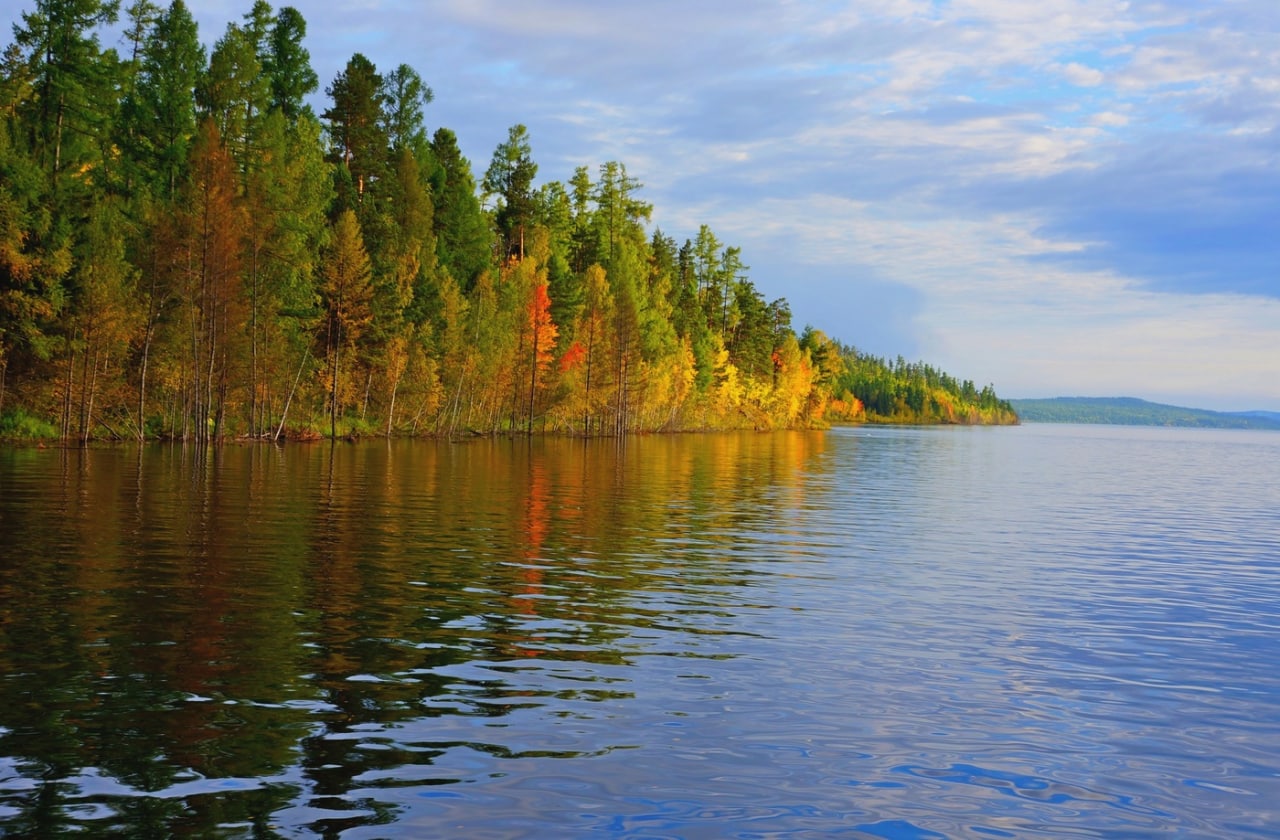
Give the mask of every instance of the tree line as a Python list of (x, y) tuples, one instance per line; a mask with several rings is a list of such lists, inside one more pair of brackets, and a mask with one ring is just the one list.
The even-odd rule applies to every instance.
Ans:
[[(832, 420), (927, 422), (1016, 422), (1009, 404), (925, 366), (884, 363), (809, 329), (796, 334), (786, 300), (767, 300), (751, 282), (740, 247), (724, 244), (706, 224), (682, 242), (649, 224), (653, 208), (639, 196), (643, 185), (618, 161), (577, 168), (568, 180), (539, 182), (528, 130), (515, 124), (478, 179), (451, 129), (425, 126), (433, 91), (410, 65), (383, 71), (357, 53), (324, 89), (326, 107), (318, 116), (307, 101), (320, 87), (305, 45), (306, 21), (296, 9), (258, 1), (207, 50), (183, 0), (162, 7), (146, 0), (36, 0), (34, 11), (23, 12), (0, 62), (0, 434), (57, 437), (68, 440), (165, 438), (204, 442), (226, 439), (517, 431), (617, 435), (643, 431), (821, 425)], [(118, 46), (103, 48), (99, 33), (121, 23)]]
[(1280, 430), (1280, 413), (1261, 411), (1225, 412), (1155, 403), (1133, 397), (1059, 397), (1043, 399), (1019, 399), (1012, 402), (1021, 417), (1029, 422), (1211, 428), (1254, 429)]

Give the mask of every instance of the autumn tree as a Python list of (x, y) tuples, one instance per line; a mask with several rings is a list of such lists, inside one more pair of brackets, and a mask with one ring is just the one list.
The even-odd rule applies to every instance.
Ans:
[(589, 436), (602, 420), (602, 406), (608, 402), (607, 385), (609, 380), (606, 360), (610, 357), (611, 329), (613, 318), (613, 299), (605, 270), (598, 264), (593, 264), (585, 272), (583, 303), (574, 330), (575, 340), (566, 352), (561, 363), (562, 369), (576, 384), (570, 392), (571, 406), (577, 405), (583, 434)]
[(371, 321), (372, 269), (357, 219), (353, 211), (345, 210), (332, 225), (331, 245), (323, 268), (321, 290), (326, 305), (325, 348), (328, 368), (330, 428), (332, 438), (337, 436), (337, 419), (346, 402), (341, 386), (343, 351), (352, 347)]
[[(168, 435), (204, 443), (234, 434), (282, 435), (290, 415), (328, 416), (332, 435), (347, 414), (358, 427), (410, 433), (550, 429), (621, 435), (639, 430), (804, 425), (824, 416), (946, 422), (1006, 421), (1013, 413), (993, 392), (918, 363), (875, 360), (811, 331), (797, 339), (785, 300), (768, 301), (748, 277), (742, 252), (702, 225), (681, 241), (649, 225), (653, 209), (622, 161), (610, 161), (540, 183), (526, 126), (514, 124), (494, 152), (480, 185), (452, 130), (440, 127), (428, 138), (424, 117), (433, 92), (408, 64), (382, 74), (367, 57), (355, 53), (333, 80), (320, 120), (305, 103), (318, 84), (305, 44), (306, 22), (296, 9), (253, 0), (206, 52), (186, 0), (31, 0), (0, 60), (0, 407), (34, 412), (71, 437)], [(119, 51), (99, 48), (98, 35), (124, 4)]]
[[(545, 270), (540, 270), (534, 275), (525, 307), (526, 322), (525, 327), (528, 337), (529, 361), (529, 388), (526, 433), (532, 433), (536, 402), (540, 380), (550, 368), (555, 358), (555, 350), (558, 328), (552, 318), (551, 304)], [(541, 248), (542, 252), (539, 256), (545, 258), (549, 255), (545, 243)]]
[(207, 118), (201, 127), (192, 150), (189, 179), (181, 205), (187, 220), (184, 247), (187, 257), (185, 295), (190, 334), (190, 433), (199, 441), (221, 439), (225, 434), (234, 382), (243, 356), (245, 309), (242, 294), (243, 244), (241, 234), (248, 221), (240, 201), (234, 162), (223, 145), (215, 124)]
[(319, 124), (307, 114), (291, 122), (280, 109), (274, 109), (261, 121), (257, 164), (245, 177), (244, 203), (253, 222), (245, 231), (246, 258), (245, 279), (250, 307), (250, 423), (252, 434), (264, 434), (273, 428), (279, 433), (301, 373), (311, 360), (310, 335), (319, 316), (315, 303), (316, 293), (317, 256), (326, 235), (326, 214), (332, 198), (332, 184), (322, 156)]
[[(377, 251), (371, 254), (374, 272), (373, 322), (370, 332), (371, 345), (366, 350), (369, 368), (366, 384), (366, 410), (375, 368), (382, 371), (383, 388), (388, 414), (394, 413), (396, 395), (403, 375), (407, 372), (412, 345), (429, 328), (424, 306), (435, 290), (437, 263), (432, 225), (433, 209), (428, 186), (413, 152), (408, 147), (395, 150), (393, 164), (383, 191), (386, 207), (379, 215)], [(367, 231), (371, 226), (366, 222), (362, 227)], [(393, 424), (388, 416), (388, 431)]]
[(486, 271), (480, 275), (468, 298), (467, 315), (467, 334), (470, 354), (474, 362), (473, 374), (467, 382), (465, 425), (497, 431), (504, 415), (504, 409), (514, 397), (518, 379), (515, 368), (520, 322), (517, 309), (512, 306), (515, 283), (498, 283), (495, 272)]
[(87, 443), (96, 423), (100, 423), (118, 437), (124, 434), (109, 422), (97, 418), (98, 399), (108, 376), (114, 385), (115, 403), (110, 407), (117, 416), (128, 420), (122, 394), (124, 357), (138, 321), (136, 310), (132, 307), (132, 292), (137, 272), (127, 260), (121, 230), (124, 224), (119, 200), (112, 199), (95, 205), (76, 256), (76, 267), (74, 271), (75, 292), (72, 316), (75, 340), (67, 348), (68, 369), (75, 367), (77, 350), (80, 356), (77, 394), (72, 388), (73, 378), (68, 376), (65, 394), (62, 428), (64, 438), (69, 437), (73, 423), (81, 443)]
[(440, 325), (435, 332), (435, 348), (440, 370), (443, 404), (435, 424), (436, 431), (452, 434), (457, 428), (467, 386), (476, 369), (475, 360), (469, 346), (467, 328), (469, 321), (467, 316), (468, 302), (458, 284), (443, 266), (438, 274), (437, 317), (434, 322)]

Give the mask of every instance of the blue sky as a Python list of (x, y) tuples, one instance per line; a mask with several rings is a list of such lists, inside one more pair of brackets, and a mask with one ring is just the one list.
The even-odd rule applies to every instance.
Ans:
[[(354, 0), (342, 4), (294, 0), (309, 24), (308, 43), (323, 88), (357, 50), (385, 71), (408, 62), (434, 87), (428, 127), (453, 127), (478, 176), (513, 123), (528, 125), (541, 180), (568, 179), (576, 166), (619, 160), (643, 183), (658, 226), (681, 241), (705, 222), (727, 243), (741, 246), (753, 282), (768, 297), (787, 297), (795, 319), (876, 354), (923, 359), (962, 378), (993, 384), (1002, 396), (1125, 395), (1217, 409), (1280, 409), (1280, 7), (1274, 0), (858, 0), (852, 3), (805, 0), (617, 0)], [(210, 44), (251, 2), (187, 0)]]

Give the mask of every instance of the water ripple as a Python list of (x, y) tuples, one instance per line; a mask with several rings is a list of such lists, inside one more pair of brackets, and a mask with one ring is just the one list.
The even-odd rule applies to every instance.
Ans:
[(0, 555), (0, 834), (39, 836), (78, 831), (110, 835), (327, 836), (880, 838), (1273, 837), (1280, 820), (1280, 528), (1280, 436), (1026, 426), (1019, 429), (861, 429), (809, 434), (639, 440), (616, 449), (568, 441), (234, 451), (201, 472), (168, 450), (1, 457), (0, 525), (33, 556)]

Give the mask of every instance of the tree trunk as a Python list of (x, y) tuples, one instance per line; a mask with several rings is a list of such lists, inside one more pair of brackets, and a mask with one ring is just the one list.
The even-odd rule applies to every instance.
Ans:
[(82, 445), (86, 445), (89, 441), (90, 431), (90, 417), (93, 398), (93, 388), (96, 383), (97, 363), (96, 353), (91, 336), (86, 336), (86, 344), (82, 366), (81, 396), (79, 410), (79, 423), (78, 436)]
[(150, 349), (154, 333), (154, 323), (149, 321), (144, 336), (140, 369), (140, 377), (138, 397), (138, 440), (141, 444), (145, 439), (145, 406), (146, 384)]
[(292, 387), (286, 399), (282, 412), (280, 422), (275, 434), (274, 440), (278, 441), (282, 433), (291, 403), (310, 355), (310, 349), (308, 348), (305, 353)]
[(335, 327), (337, 334), (332, 353), (331, 388), (330, 414), (331, 424), (331, 439), (336, 439), (336, 425), (338, 394), (338, 381), (340, 361), (341, 337), (341, 327), (339, 322)]
[(251, 272), (252, 277), (251, 284), (251, 371), (249, 421), (249, 430), (251, 437), (259, 437), (260, 425), (258, 398), (259, 384), (258, 372), (259, 368), (258, 333), (259, 280), (258, 275), (258, 250), (255, 246), (253, 252)]
[(372, 365), (367, 370), (366, 386), (364, 390), (361, 412), (361, 420), (362, 424), (366, 420), (373, 373)]
[(532, 342), (530, 388), (527, 419), (526, 434), (531, 437), (534, 414), (537, 376), (538, 348), (538, 331), (535, 327), (533, 331)]
[(62, 440), (67, 441), (70, 436), (70, 418), (74, 380), (74, 348), (70, 347), (68, 351), (66, 378), (61, 415), (60, 434)]
[[(389, 439), (392, 434), (394, 416), (397, 392), (400, 379), (398, 375), (393, 381), (390, 394), (389, 405), (387, 419), (386, 435)], [(415, 429), (416, 427), (416, 419), (415, 421)]]

